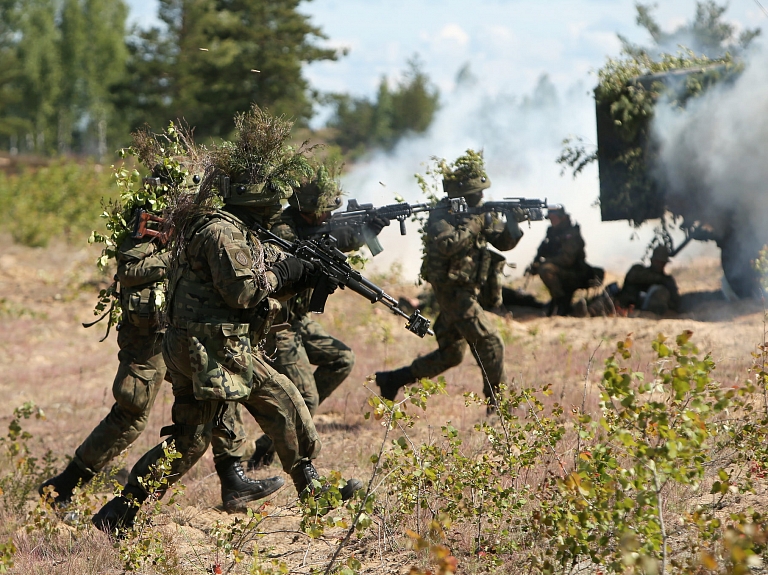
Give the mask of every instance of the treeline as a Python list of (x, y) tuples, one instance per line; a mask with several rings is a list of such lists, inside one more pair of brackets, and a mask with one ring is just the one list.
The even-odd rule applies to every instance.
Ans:
[(304, 0), (159, 0), (158, 14), (162, 26), (127, 28), (127, 6), (123, 0), (0, 0), (0, 149), (15, 153), (91, 155), (101, 159), (126, 142), (130, 131), (145, 123), (158, 128), (180, 117), (194, 127), (197, 141), (228, 136), (232, 128), (232, 116), (255, 102), (275, 113), (292, 117), (299, 128), (306, 126), (319, 102), (333, 106), (328, 139), (350, 153), (373, 147), (388, 147), (405, 134), (426, 130), (437, 108), (438, 94), (415, 61), (410, 62), (401, 82), (393, 88), (383, 79), (376, 100), (354, 98), (344, 94), (322, 95), (312, 90), (302, 73), (304, 64), (343, 57), (344, 52), (322, 46), (325, 34), (297, 9)]

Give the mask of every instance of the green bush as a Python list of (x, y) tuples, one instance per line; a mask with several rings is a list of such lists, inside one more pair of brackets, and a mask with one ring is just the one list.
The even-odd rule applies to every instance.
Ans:
[(93, 228), (104, 229), (99, 217), (102, 210), (101, 201), (103, 197), (112, 197), (118, 195), (113, 183), (112, 169), (93, 163), (80, 164), (65, 160), (58, 160), (45, 167), (24, 169), (18, 174), (0, 173), (0, 211), (3, 215), (0, 225), (0, 232), (10, 233), (15, 242), (32, 247), (46, 247), (53, 238), (62, 237), (72, 241), (85, 241)]

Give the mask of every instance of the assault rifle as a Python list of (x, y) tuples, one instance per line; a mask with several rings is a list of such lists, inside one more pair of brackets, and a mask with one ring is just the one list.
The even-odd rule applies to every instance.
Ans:
[(540, 221), (544, 219), (544, 212), (548, 207), (546, 199), (544, 200), (523, 198), (506, 198), (501, 201), (490, 201), (482, 204), (476, 207), (469, 207), (461, 211), (468, 214), (478, 214), (482, 213), (486, 214), (487, 224), (490, 224), (491, 212), (504, 213), (507, 217), (514, 217), (517, 222), (532, 221)]
[(373, 204), (360, 204), (354, 199), (349, 199), (346, 210), (332, 215), (330, 219), (322, 224), (308, 230), (309, 236), (321, 236), (327, 234), (332, 234), (335, 230), (348, 227), (356, 227), (360, 228), (365, 242), (373, 257), (377, 255), (384, 250), (376, 236), (366, 225), (373, 219), (377, 217), (390, 221), (395, 220), (399, 221), (401, 235), (406, 235), (405, 220), (414, 214), (433, 210), (436, 206), (428, 203), (410, 204), (404, 202), (374, 208)]
[(256, 223), (252, 228), (264, 243), (271, 243), (300, 259), (317, 264), (319, 271), (315, 276), (312, 295), (309, 304), (309, 311), (322, 314), (328, 297), (339, 285), (342, 289), (346, 287), (364, 297), (372, 303), (380, 302), (387, 307), (395, 314), (407, 319), (406, 328), (420, 337), (435, 334), (430, 328), (430, 320), (421, 315), (419, 310), (414, 311), (410, 316), (399, 308), (395, 299), (363, 276), (347, 262), (347, 256), (336, 247), (337, 241), (333, 236), (327, 235), (317, 239), (301, 240), (292, 243), (277, 236)]
[(167, 242), (170, 235), (170, 231), (160, 231), (149, 228), (147, 224), (153, 222), (161, 224), (165, 224), (165, 219), (159, 216), (153, 214), (142, 208), (137, 208), (134, 217), (134, 228), (131, 237), (135, 239), (141, 239), (147, 236), (154, 238), (158, 238), (164, 246)]

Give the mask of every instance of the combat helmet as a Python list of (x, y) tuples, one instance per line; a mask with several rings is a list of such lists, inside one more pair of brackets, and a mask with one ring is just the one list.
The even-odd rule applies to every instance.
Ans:
[(441, 162), (440, 166), (443, 176), (443, 189), (449, 198), (455, 198), (482, 192), (485, 189), (490, 187), (491, 183), (485, 169), (483, 155), (469, 148), (465, 154), (456, 159), (452, 164)]
[(341, 168), (335, 163), (319, 164), (310, 177), (302, 180), (301, 185), (294, 190), (294, 194), (288, 199), (289, 203), (303, 213), (314, 213), (319, 214), (333, 211), (341, 206), (343, 192), (338, 177)]
[(302, 179), (312, 175), (312, 168), (306, 156), (308, 149), (303, 145), (296, 149), (287, 143), (293, 123), (281, 117), (272, 116), (254, 104), (249, 111), (235, 116), (235, 138), (231, 141), (225, 141), (213, 147), (209, 153), (210, 166), (202, 187), (212, 187), (216, 189), (226, 204), (255, 207), (279, 205), (280, 201), (289, 198)]

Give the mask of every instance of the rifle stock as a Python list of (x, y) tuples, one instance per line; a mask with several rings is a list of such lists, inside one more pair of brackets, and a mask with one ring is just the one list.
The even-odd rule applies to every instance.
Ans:
[(141, 208), (136, 208), (134, 227), (131, 237), (135, 239), (142, 239), (145, 237), (157, 238), (164, 246), (168, 241), (171, 231), (162, 231), (154, 230), (148, 227), (148, 222), (153, 222), (161, 224), (165, 224), (165, 219), (159, 216), (153, 214)]

